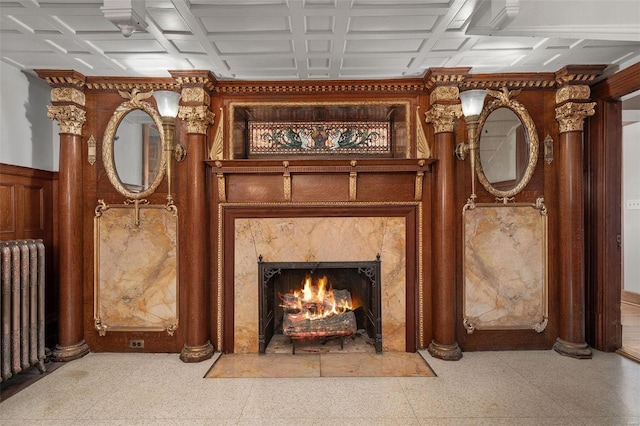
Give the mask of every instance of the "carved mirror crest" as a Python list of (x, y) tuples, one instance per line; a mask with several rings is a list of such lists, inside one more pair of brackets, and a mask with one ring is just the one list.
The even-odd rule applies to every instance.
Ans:
[(158, 188), (164, 177), (166, 166), (166, 159), (163, 154), (166, 143), (162, 129), (162, 120), (154, 106), (143, 100), (150, 98), (153, 92), (140, 93), (135, 88), (131, 93), (119, 92), (121, 96), (128, 99), (117, 107), (107, 125), (103, 140), (103, 163), (110, 182), (119, 193), (131, 200), (141, 200), (149, 196)]
[(479, 118), (478, 133), (479, 149), (476, 153), (476, 173), (480, 182), (488, 192), (497, 197), (506, 199), (514, 196), (523, 190), (529, 182), (535, 170), (538, 156), (539, 143), (534, 123), (524, 106), (512, 98), (519, 94), (521, 90), (509, 91), (506, 87), (499, 91), (488, 90), (487, 93), (495, 99), (484, 108)]

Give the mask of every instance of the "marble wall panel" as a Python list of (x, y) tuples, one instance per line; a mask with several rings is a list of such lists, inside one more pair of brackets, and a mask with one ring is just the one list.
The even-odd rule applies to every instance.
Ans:
[(532, 205), (479, 205), (464, 212), (464, 316), (465, 326), (469, 332), (479, 329), (545, 328), (547, 315), (546, 272), (546, 212)]
[(140, 329), (145, 330), (171, 330), (178, 325), (177, 258), (177, 215), (162, 206), (148, 206), (140, 209), (140, 226), (134, 224), (134, 208), (117, 206), (104, 209), (96, 220), (97, 265), (95, 315), (101, 326), (108, 331)]
[(234, 353), (258, 353), (258, 256), (262, 254), (264, 262), (357, 261), (373, 261), (377, 254), (381, 254), (382, 283), (381, 281), (383, 351), (406, 351), (406, 225), (404, 217), (347, 217), (307, 218), (294, 217), (288, 218), (235, 219), (234, 288)]

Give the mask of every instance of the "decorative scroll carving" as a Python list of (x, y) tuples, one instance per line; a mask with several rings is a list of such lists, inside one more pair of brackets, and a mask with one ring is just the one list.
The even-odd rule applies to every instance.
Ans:
[(87, 142), (88, 144), (88, 161), (90, 165), (94, 165), (96, 161), (97, 157), (96, 138), (92, 135), (91, 135)]
[(417, 154), (416, 152), (418, 158), (427, 158), (431, 157), (431, 153), (427, 138), (421, 121), (418, 107), (416, 111), (416, 122), (417, 132), (416, 137), (417, 147)]
[(218, 124), (211, 148), (209, 152), (209, 159), (214, 160), (223, 160), (223, 151), (224, 144), (223, 129), (224, 125), (223, 114), (223, 110), (224, 109), (220, 108), (220, 116)]
[(595, 115), (595, 102), (587, 103), (582, 103), (568, 102), (556, 108), (556, 119), (560, 125), (560, 133), (563, 133), (573, 131), (583, 131), (584, 117)]
[(206, 135), (208, 127), (214, 122), (215, 114), (209, 110), (207, 106), (203, 105), (198, 106), (180, 106), (178, 114), (178, 117), (187, 122), (187, 129), (188, 133), (194, 133)]
[(71, 102), (81, 106), (85, 106), (86, 100), (84, 92), (76, 88), (70, 87), (54, 87), (51, 92), (51, 98), (52, 102)]
[(590, 100), (590, 87), (586, 85), (568, 85), (558, 89), (556, 92), (556, 104), (560, 104), (568, 100)]
[(457, 101), (459, 97), (459, 88), (456, 86), (452, 86), (438, 86), (431, 92), (430, 96), (430, 100), (431, 104), (439, 103), (437, 101)]
[(187, 102), (197, 103), (205, 105), (210, 105), (210, 97), (204, 88), (200, 87), (184, 87), (181, 92), (181, 101), (189, 103)]
[(61, 134), (65, 134), (82, 135), (82, 127), (86, 120), (86, 111), (83, 109), (75, 105), (63, 105), (61, 106), (48, 106), (48, 118), (58, 121)]
[(444, 105), (436, 104), (432, 105), (431, 109), (425, 113), (427, 123), (433, 123), (435, 129), (435, 133), (453, 132), (455, 120), (462, 116), (462, 112), (461, 105), (458, 104), (454, 105)]

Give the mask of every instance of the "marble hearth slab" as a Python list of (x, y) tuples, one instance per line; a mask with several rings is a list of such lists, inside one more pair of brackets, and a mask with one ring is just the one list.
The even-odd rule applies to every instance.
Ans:
[(265, 355), (251, 354), (225, 354), (219, 357), (207, 373), (205, 378), (271, 378), (322, 377), (435, 377), (435, 374), (420, 354), (403, 352), (386, 352), (381, 354), (371, 353), (346, 353), (342, 354), (334, 353), (310, 354), (269, 354)]

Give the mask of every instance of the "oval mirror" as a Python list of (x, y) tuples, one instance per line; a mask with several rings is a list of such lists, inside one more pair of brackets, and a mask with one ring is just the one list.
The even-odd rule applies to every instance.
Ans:
[(538, 155), (538, 140), (533, 122), (528, 113), (520, 103), (509, 98), (508, 92), (492, 92), (499, 97), (484, 108), (479, 120), (478, 143), (479, 147), (476, 168), (478, 179), (488, 192), (497, 197), (512, 197), (521, 191), (529, 182), (534, 171)]
[(103, 142), (103, 160), (107, 174), (113, 186), (123, 195), (131, 199), (141, 199), (150, 195), (156, 190), (164, 177), (166, 160), (164, 154), (164, 141), (161, 118), (153, 105), (135, 98), (118, 106), (108, 123)]

